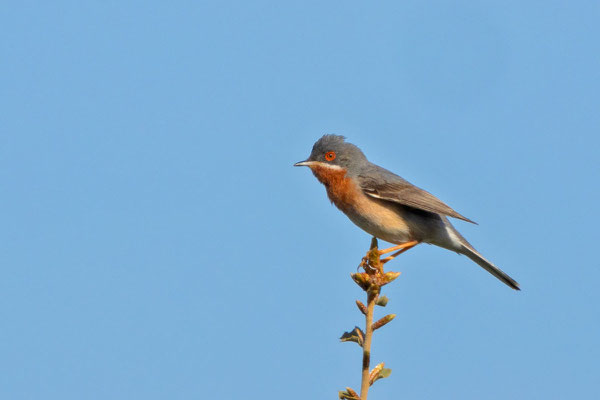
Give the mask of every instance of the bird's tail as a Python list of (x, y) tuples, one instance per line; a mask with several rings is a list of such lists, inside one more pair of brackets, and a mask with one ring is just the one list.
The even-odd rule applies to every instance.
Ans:
[(520, 290), (519, 285), (516, 281), (509, 276), (500, 269), (487, 260), (473, 248), (462, 243), (462, 249), (461, 253), (467, 256), (476, 263), (483, 268), (510, 287), (516, 290)]

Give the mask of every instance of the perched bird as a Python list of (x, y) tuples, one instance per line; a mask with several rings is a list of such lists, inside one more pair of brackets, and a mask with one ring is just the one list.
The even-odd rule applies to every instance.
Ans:
[(383, 262), (389, 261), (398, 254), (420, 243), (432, 244), (465, 255), (510, 287), (516, 290), (520, 290), (517, 282), (482, 256), (452, 225), (446, 217), (451, 217), (474, 223), (474, 222), (458, 213), (430, 193), (413, 185), (399, 176), (369, 161), (358, 147), (345, 141), (344, 136), (332, 135), (325, 135), (315, 143), (308, 159), (294, 164), (294, 166), (308, 166), (319, 181), (325, 186), (329, 199), (359, 227), (376, 238), (398, 245), (379, 253), (383, 254), (397, 250), (396, 254), (386, 258)]

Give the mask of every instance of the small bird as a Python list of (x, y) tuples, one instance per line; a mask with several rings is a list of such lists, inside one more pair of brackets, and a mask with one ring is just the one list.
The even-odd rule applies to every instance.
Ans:
[(319, 181), (325, 186), (329, 199), (354, 223), (368, 233), (380, 239), (398, 245), (379, 252), (383, 254), (398, 251), (381, 261), (388, 262), (399, 254), (421, 243), (432, 244), (465, 255), (514, 290), (521, 290), (517, 282), (481, 255), (449, 222), (448, 217), (474, 222), (458, 213), (430, 193), (415, 186), (399, 176), (369, 161), (358, 147), (345, 141), (345, 137), (327, 134), (323, 136), (315, 143), (308, 159), (294, 164), (294, 166), (308, 166)]

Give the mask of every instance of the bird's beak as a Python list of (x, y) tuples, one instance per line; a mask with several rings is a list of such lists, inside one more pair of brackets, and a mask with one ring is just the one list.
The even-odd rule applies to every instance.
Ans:
[(300, 166), (310, 166), (314, 164), (314, 162), (312, 161), (307, 160), (299, 162), (298, 162), (293, 165), (297, 167)]

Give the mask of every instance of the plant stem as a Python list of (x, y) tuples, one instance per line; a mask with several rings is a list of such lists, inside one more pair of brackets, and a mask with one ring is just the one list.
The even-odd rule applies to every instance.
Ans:
[(370, 386), (370, 358), (371, 344), (373, 332), (373, 316), (375, 303), (379, 294), (380, 288), (376, 287), (371, 287), (367, 293), (367, 297), (368, 301), (367, 306), (367, 312), (365, 316), (366, 325), (365, 328), (365, 336), (363, 344), (362, 378), (360, 396), (361, 400), (367, 400), (368, 391)]

